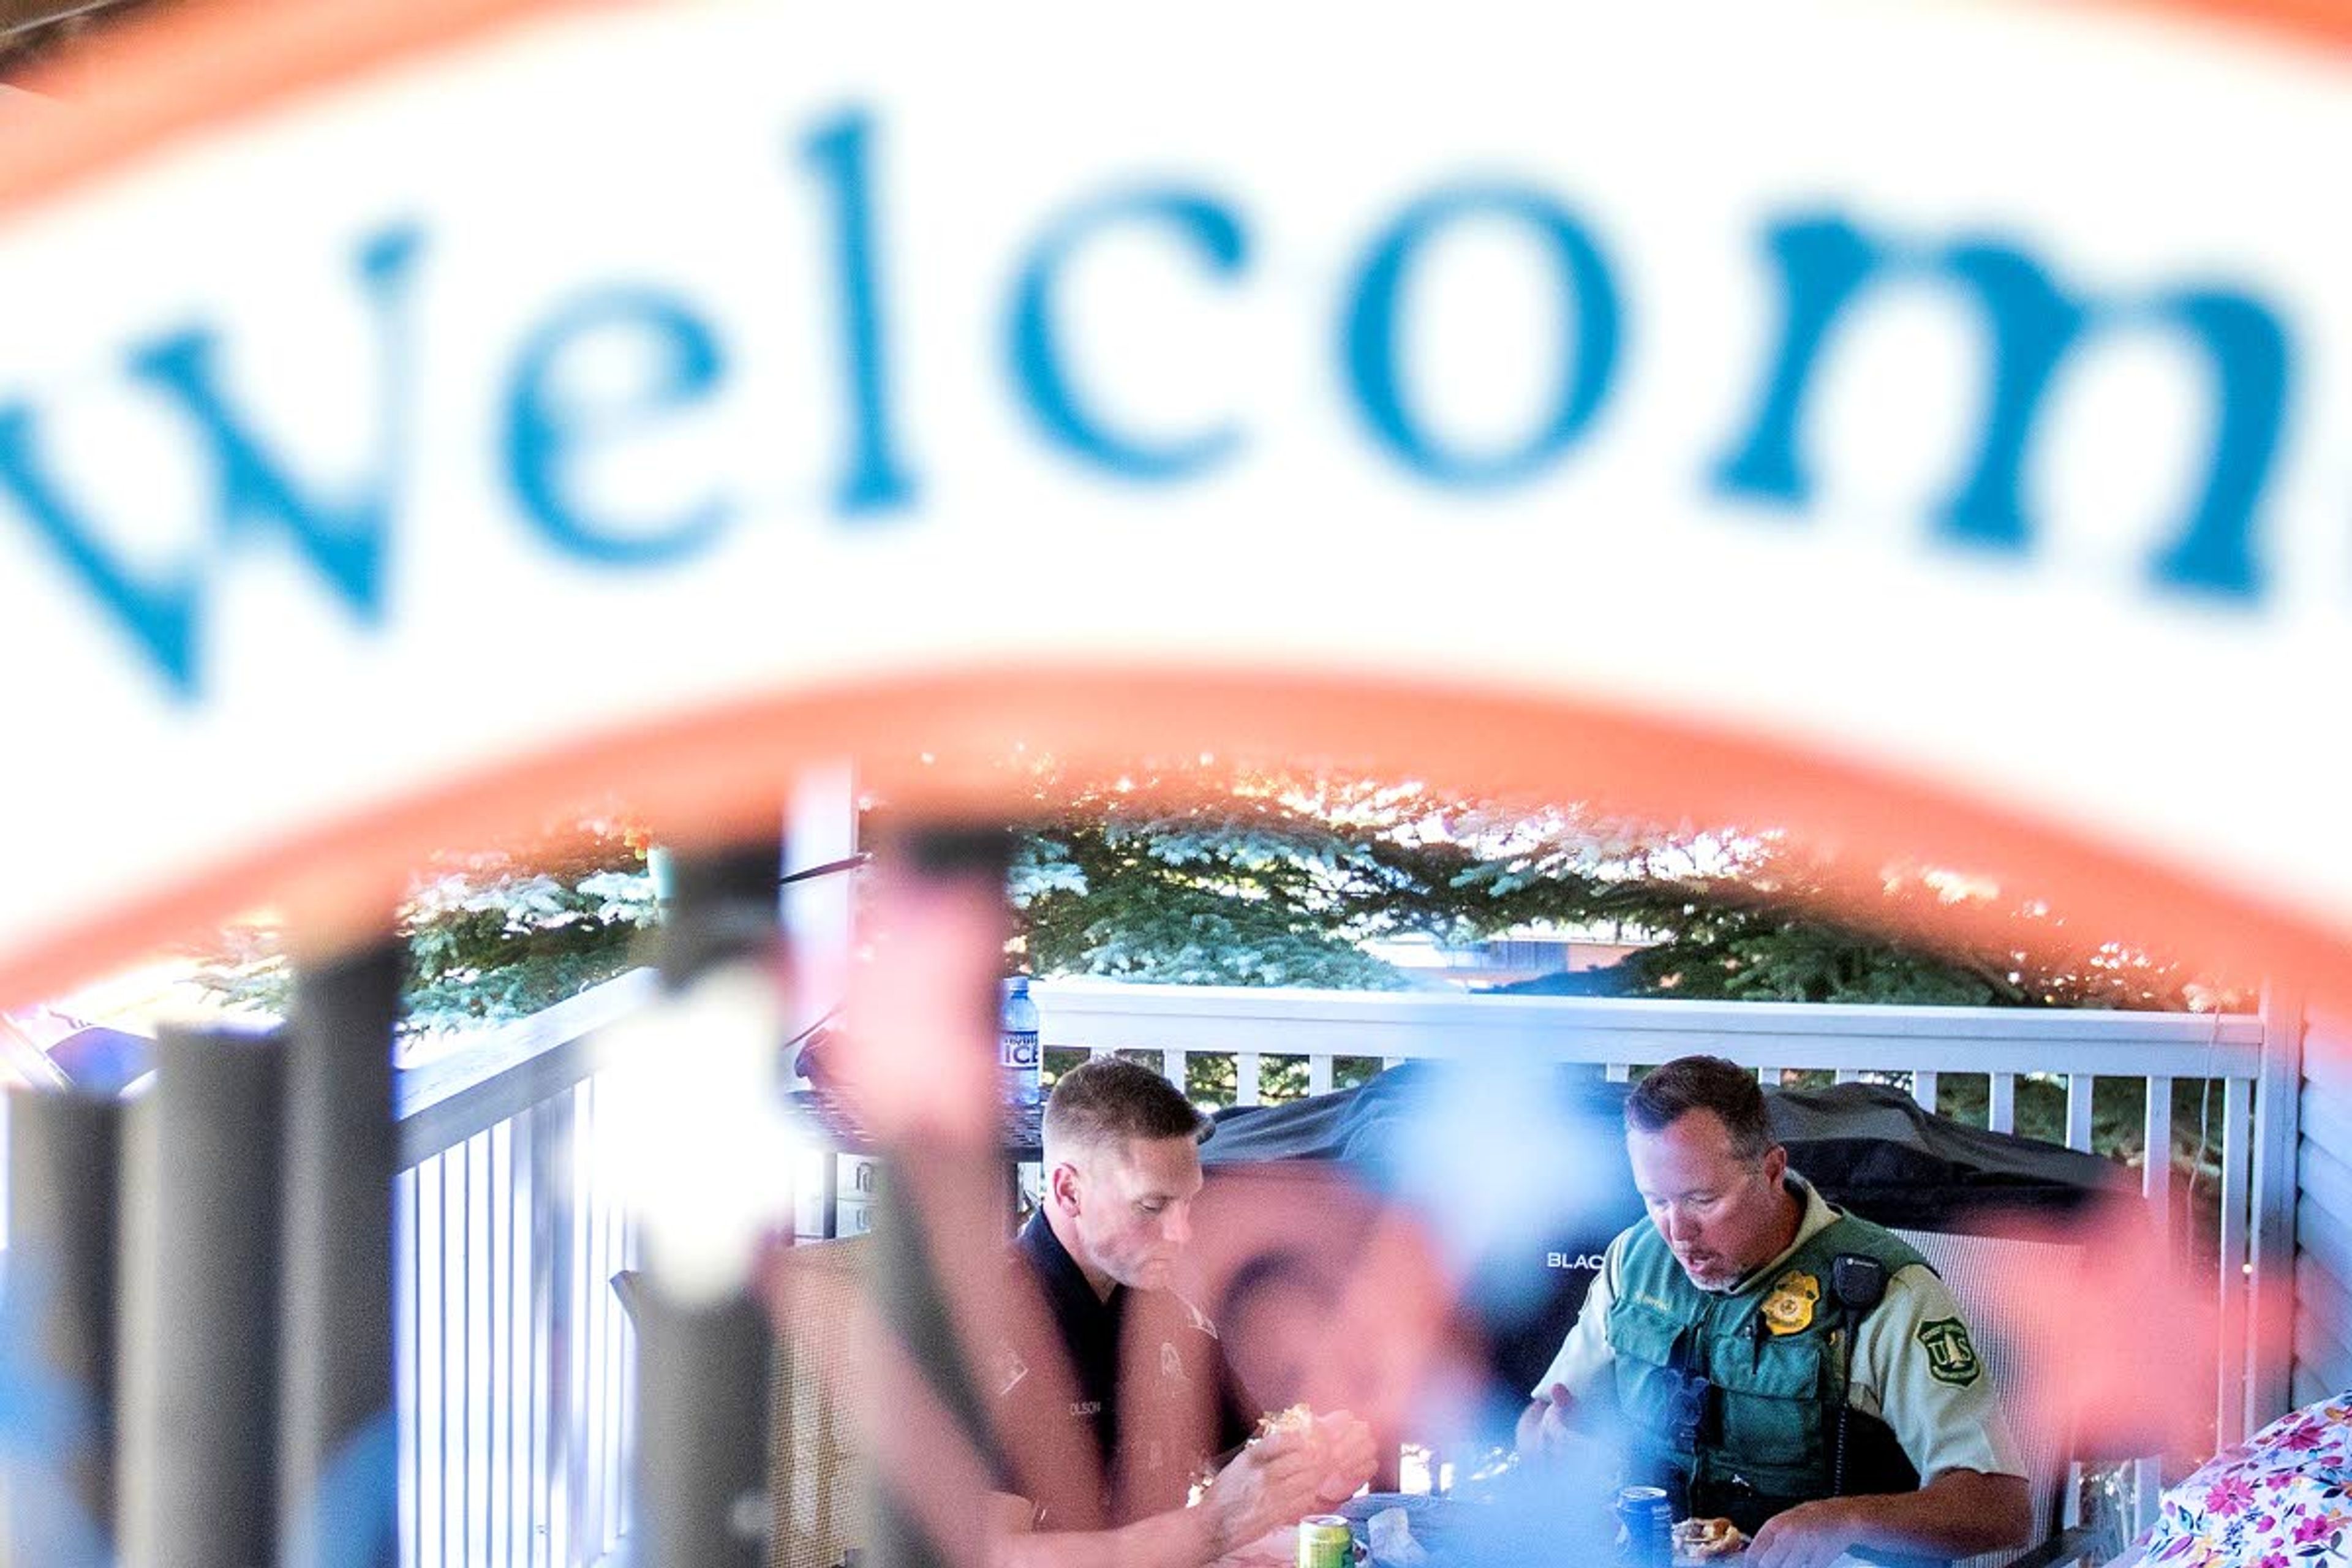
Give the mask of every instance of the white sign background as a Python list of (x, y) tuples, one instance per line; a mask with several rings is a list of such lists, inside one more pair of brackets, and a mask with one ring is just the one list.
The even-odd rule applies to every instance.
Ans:
[[(1643, 753), (1553, 782), (1833, 818), (1875, 797), (1865, 841), (1923, 811), (1920, 843), (2033, 846), (2084, 886), (2191, 890), (2326, 955), (2352, 930), (2352, 835), (2337, 830), (2347, 744), (2331, 679), (2352, 653), (2352, 224), (2338, 192), (2352, 71), (2269, 37), (2126, 10), (1981, 3), (1456, 6), (1422, 16), (1211, 5), (1149, 23), (1091, 7), (483, 6), (415, 7), (393, 31), (439, 39), (142, 140), (141, 93), (202, 101), (208, 56), (301, 31), (291, 12), (187, 35), (120, 68), (122, 102), (59, 118), (58, 138), (114, 149), (61, 183), (41, 148), (0, 179), (0, 408), (117, 565), (202, 602), (184, 690), (0, 485), (0, 713), (13, 842), (0, 899), (0, 992), (14, 997), (193, 919), (268, 896), (350, 910), (421, 847), (532, 793), (614, 780), (694, 805), (765, 800), (786, 762), (842, 747), (886, 779), (929, 749), (1363, 742), (1424, 771), (1518, 744), (1534, 784), (1581, 725)], [(2167, 331), (2104, 333), (2053, 382), (2021, 484), (2030, 549), (1963, 552), (1933, 528), (1981, 418), (1988, 362), (1981, 317), (1948, 288), (1888, 286), (1857, 304), (1820, 361), (1801, 437), (1814, 493), (1793, 510), (1724, 497), (1708, 477), (1750, 421), (1782, 332), (1770, 226), (1824, 212), (1906, 247), (1996, 236), (2081, 294), (2130, 299), (2206, 283), (2260, 300), (2289, 337), (2288, 402), (2251, 532), (2260, 586), (2216, 598), (2150, 577), (2211, 451), (2210, 367)], [(1523, 192), (1567, 215), (1607, 266), (1621, 341), (1592, 419), (1531, 474), (1480, 488), (1418, 477), (1368, 431), (1342, 344), (1369, 253), (1412, 203), (1465, 187)], [(1506, 452), (1542, 425), (1572, 356), (1573, 289), (1526, 225), (1471, 220), (1423, 246), (1398, 306), (1400, 380), (1431, 441), (1463, 452)], [(143, 344), (202, 327), (228, 399), (287, 470), (326, 497), (383, 495), (379, 618), (359, 617), (278, 527), (226, 528), (206, 444), (126, 363)], [(1052, 302), (1062, 365), (1088, 416), (1155, 445), (1228, 433), (1200, 471), (1156, 482), (1106, 472), (1042, 426), (1006, 343), (1020, 279), (1057, 224), (1136, 193), (1187, 193), (1233, 218), (1244, 244), (1227, 266), (1165, 222), (1108, 222), (1068, 249)], [(885, 410), (906, 504), (858, 516), (839, 504), (856, 421), (844, 363), (837, 189), (814, 145), (854, 113), (864, 127)], [(525, 515), (501, 436), (530, 384), (583, 410), (562, 491), (613, 543), (657, 547), (698, 507), (723, 519), (656, 563), (598, 563)], [(555, 381), (531, 383), (530, 345), (585, 301), (667, 300), (721, 351), (707, 389), (664, 401), (661, 336), (630, 325), (570, 337)], [(386, 393), (386, 323), (355, 271), (370, 236), (415, 234), (396, 313), (406, 381)], [(1477, 727), (1499, 712), (1557, 716), (1558, 736), (1499, 742)], [(1762, 758), (1757, 786), (1696, 769)]]

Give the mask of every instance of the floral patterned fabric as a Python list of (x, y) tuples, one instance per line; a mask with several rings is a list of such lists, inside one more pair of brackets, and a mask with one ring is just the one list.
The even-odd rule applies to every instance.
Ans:
[(2352, 1552), (2352, 1392), (2287, 1415), (2259, 1432), (2245, 1444), (2225, 1450), (2166, 1492), (2157, 1524), (2139, 1561), (2153, 1568), (2290, 1568), (2346, 1563)]

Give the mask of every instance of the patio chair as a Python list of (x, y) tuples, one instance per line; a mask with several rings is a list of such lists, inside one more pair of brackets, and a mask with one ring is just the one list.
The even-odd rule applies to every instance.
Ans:
[[(1924, 1254), (1966, 1311), (1979, 1359), (2011, 1412), (2054, 1372), (2036, 1348), (2053, 1342), (2049, 1336), (2016, 1333), (2012, 1328), (2021, 1313), (2029, 1320), (2065, 1313), (2071, 1305), (2060, 1292), (2015, 1290), (2014, 1281), (2071, 1274), (2080, 1250), (2073, 1247), (1975, 1235), (1898, 1230), (1896, 1234)], [(2034, 1521), (2032, 1544), (2018, 1552), (1995, 1552), (1963, 1560), (1959, 1568), (2063, 1568), (2063, 1564), (2093, 1561), (2103, 1546), (2113, 1548), (2102, 1531), (2068, 1523), (2067, 1495), (2074, 1457), (2072, 1433), (2019, 1430)]]
[(784, 1254), (779, 1288), (781, 1310), (772, 1384), (770, 1568), (839, 1568), (865, 1539), (866, 1479), (862, 1457), (856, 1450), (851, 1413), (860, 1380), (847, 1333), (869, 1265), (869, 1237), (800, 1244)]
[[(843, 1568), (856, 1562), (865, 1527), (866, 1478), (853, 1442), (851, 1411), (858, 1380), (846, 1331), (864, 1288), (869, 1237), (803, 1243), (784, 1252), (776, 1296), (782, 1313), (770, 1377), (769, 1500), (771, 1510), (768, 1568)], [(609, 1283), (633, 1323), (639, 1316), (642, 1287), (639, 1270), (623, 1269)]]

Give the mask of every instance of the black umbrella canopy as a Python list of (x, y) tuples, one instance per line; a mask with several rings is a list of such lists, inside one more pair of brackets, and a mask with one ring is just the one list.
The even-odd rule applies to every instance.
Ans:
[[(1822, 1089), (1765, 1089), (1773, 1133), (1790, 1151), (1790, 1163), (1834, 1204), (1882, 1224), (1914, 1230), (2001, 1234), (2024, 1222), (2074, 1215), (2135, 1188), (2132, 1173), (2098, 1156), (1973, 1127), (1928, 1112), (1897, 1088), (1850, 1082)], [(1202, 1148), (1203, 1163), (1214, 1173), (1287, 1162), (1318, 1163), (1349, 1176), (1370, 1193), (1388, 1193), (1395, 1184), (1396, 1157), (1420, 1118), (1435, 1113), (1453, 1064), (1412, 1061), (1387, 1070), (1356, 1089), (1274, 1106), (1233, 1108), (1216, 1113), (1216, 1133)], [(1501, 1256), (1481, 1258), (1468, 1304), (1488, 1339), (1493, 1369), (1507, 1385), (1524, 1388), (1541, 1372), (1574, 1317), (1608, 1240), (1644, 1212), (1621, 1154), (1586, 1172), (1589, 1191), (1570, 1230), (1516, 1238)], [(1594, 1064), (1563, 1064), (1552, 1069), (1559, 1128), (1606, 1145), (1618, 1136), (1628, 1084), (1608, 1081)], [(1479, 1160), (1514, 1167), (1529, 1163), (1533, 1153), (1500, 1139), (1477, 1152)]]
[(152, 1069), (154, 1041), (149, 1037), (94, 1025), (79, 1030), (52, 1044), (46, 1052), (74, 1087), (100, 1094), (117, 1094)]

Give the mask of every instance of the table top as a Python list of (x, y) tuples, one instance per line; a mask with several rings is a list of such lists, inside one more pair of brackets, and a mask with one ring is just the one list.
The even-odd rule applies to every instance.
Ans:
[(1211, 1568), (1295, 1568), (1297, 1526), (1282, 1526), (1256, 1541), (1216, 1559)]
[[(1211, 1568), (1296, 1568), (1296, 1525), (1279, 1527), (1263, 1537), (1216, 1560)], [(1386, 1507), (1403, 1506), (1415, 1511), (1436, 1510), (1432, 1517), (1442, 1518), (1447, 1499), (1374, 1494), (1352, 1500), (1337, 1510), (1353, 1516), (1359, 1522), (1359, 1539), (1362, 1536), (1361, 1521)], [(1860, 1560), (1842, 1555), (1832, 1568), (1868, 1568)], [(1706, 1568), (1737, 1568), (1738, 1557), (1714, 1560)], [(1447, 1561), (1442, 1552), (1433, 1552), (1430, 1561), (1434, 1566)], [(1421, 1541), (1425, 1548), (1434, 1542)], [(1377, 1565), (1378, 1558), (1368, 1560)]]
[[(823, 1088), (792, 1091), (786, 1098), (790, 1108), (832, 1151), (866, 1157), (882, 1152), (841, 1098)], [(1006, 1160), (1017, 1163), (1034, 1162), (1042, 1158), (1041, 1106), (1011, 1109), (999, 1131), (999, 1146)]]

